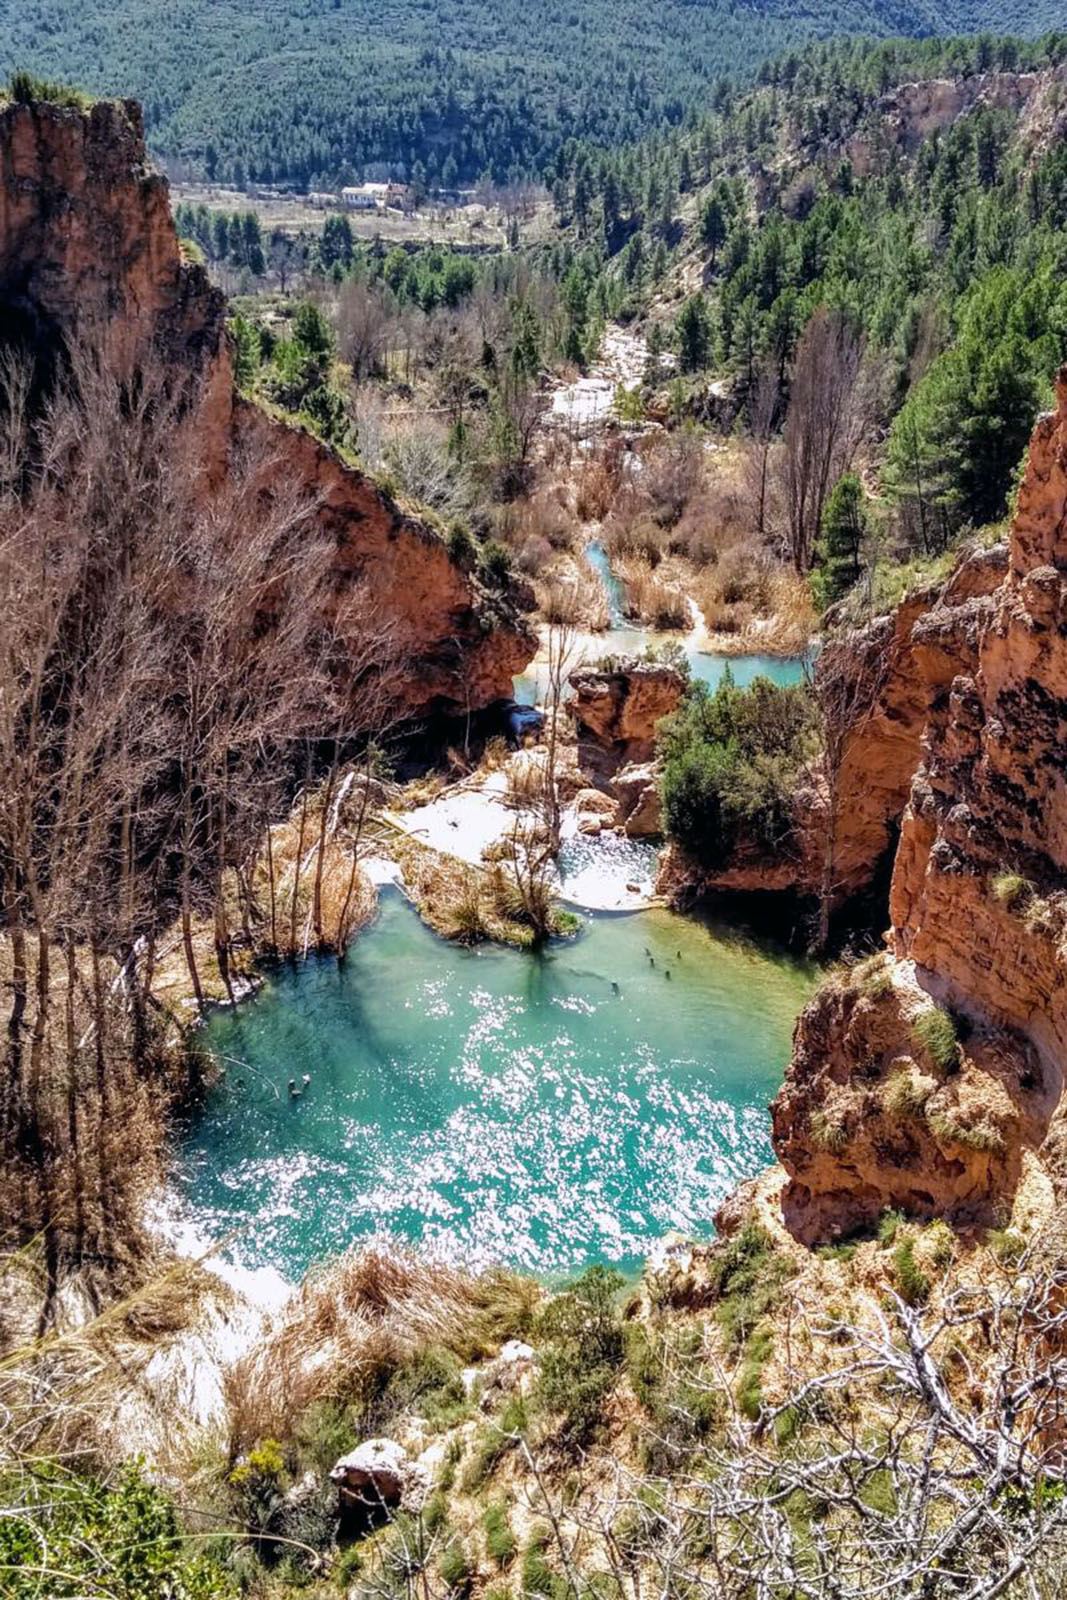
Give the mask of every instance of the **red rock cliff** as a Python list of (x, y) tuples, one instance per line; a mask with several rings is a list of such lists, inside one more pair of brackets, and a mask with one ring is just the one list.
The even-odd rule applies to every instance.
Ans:
[(774, 1106), (774, 1144), (789, 1178), (783, 1202), (793, 1231), (809, 1240), (868, 1223), (886, 1206), (899, 1205), (918, 1214), (984, 1219), (1011, 1204), (1028, 1156), (1062, 1189), (1067, 1189), (1067, 1112), (1063, 1104), (1067, 1027), (1067, 369), (1058, 385), (1058, 408), (1035, 428), (1003, 578), (990, 588), (990, 561), (962, 564), (935, 605), (914, 618), (909, 652), (926, 705), (921, 745), (894, 863), (887, 956), (827, 985), (799, 1019), (792, 1064)]
[(441, 538), (428, 524), (402, 512), (370, 478), (352, 469), (303, 431), (272, 420), (234, 394), (223, 299), (199, 266), (183, 263), (170, 210), (167, 183), (147, 163), (140, 112), (135, 103), (98, 103), (85, 112), (44, 102), (0, 109), (0, 339), (31, 344), (44, 353), (75, 333), (104, 341), (109, 360), (127, 372), (151, 353), (197, 392), (205, 458), (214, 473), (224, 473), (233, 445), (251, 432), (270, 432), (271, 453), (281, 458), (289, 481), (307, 484), (336, 543), (338, 577), (357, 575), (372, 588), (383, 618), (391, 618), (411, 660), (405, 688), (407, 709), (474, 709), (512, 694), (512, 676), (531, 660), (537, 643), (524, 621), (452, 562)]

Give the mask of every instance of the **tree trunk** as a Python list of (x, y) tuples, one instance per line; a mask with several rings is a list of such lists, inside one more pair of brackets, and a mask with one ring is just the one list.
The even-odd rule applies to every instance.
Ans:
[(329, 810), (335, 786), (337, 771), (337, 742), (335, 738), (333, 748), (333, 754), (325, 788), (322, 799), (313, 895), (313, 924), (317, 946), (321, 949), (325, 942), (322, 915), (322, 890), (329, 819)]

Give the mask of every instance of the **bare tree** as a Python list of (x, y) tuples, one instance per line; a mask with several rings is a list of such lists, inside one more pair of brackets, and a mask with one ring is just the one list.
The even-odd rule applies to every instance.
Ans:
[(381, 374), (385, 355), (395, 335), (397, 313), (382, 290), (372, 287), (360, 278), (349, 278), (340, 286), (336, 313), (339, 347), (342, 358), (351, 365), (354, 378), (358, 380)]
[(268, 429), (252, 426), (235, 441), (222, 480), (207, 474), (194, 395), (176, 389), (161, 362), (127, 374), (89, 347), (73, 346), (52, 398), (31, 407), (27, 369), (8, 360), (0, 370), (0, 908), (10, 955), (5, 1071), (0, 1090), (0, 1213), (15, 1235), (42, 1234), (52, 1282), (61, 1258), (110, 1262), (138, 1237), (140, 1186), (152, 1175), (172, 1072), (151, 990), (159, 936), (178, 914), (193, 995), (204, 1001), (197, 930), (210, 926), (219, 973), (232, 996), (231, 948), (268, 919), (256, 900), (253, 865), (267, 844), (271, 941), (278, 940), (279, 915), (269, 819), (289, 799), (284, 782), (298, 738), (341, 741), (379, 728), (396, 664), (383, 644), (382, 607), (333, 581), (334, 546), (311, 496), (288, 480)]
[[(555, 1501), (542, 1474), (529, 1508), (548, 1519), (568, 1592), (578, 1600), (610, 1578), (626, 1600), (653, 1593), (664, 1597), (707, 1596), (709, 1600), (874, 1600), (1057, 1600), (1067, 1574), (1067, 1505), (1064, 1446), (1067, 1411), (1067, 1272), (1055, 1231), (1064, 1225), (1061, 1215), (1028, 1252), (971, 1282), (958, 1283), (928, 1309), (890, 1290), (864, 1321), (832, 1313), (821, 1316), (795, 1306), (777, 1318), (780, 1368), (774, 1403), (761, 1402), (756, 1416), (739, 1406), (729, 1376), (706, 1347), (699, 1365), (665, 1355), (664, 1390), (671, 1399), (666, 1424), (693, 1440), (667, 1480), (644, 1475), (621, 1459), (597, 1463), (583, 1494), (572, 1483), (566, 1498)], [(712, 1399), (722, 1419), (709, 1438), (699, 1422), (698, 1406)], [(644, 1449), (670, 1453), (670, 1439), (645, 1435)]]
[(553, 854), (558, 852), (560, 841), (561, 812), (558, 787), (559, 728), (570, 671), (577, 663), (579, 644), (577, 629), (572, 620), (550, 623), (546, 636), (547, 680), (545, 755), (542, 798), (542, 807)]
[(863, 341), (842, 313), (821, 307), (814, 313), (800, 340), (792, 372), (789, 405), (784, 428), (784, 482), (789, 552), (798, 574), (809, 570), (827, 496), (838, 478), (850, 466), (862, 433), (863, 421), (862, 408), (858, 406), (858, 381), (864, 349)]
[(755, 531), (762, 540), (768, 536), (769, 524), (772, 454), (781, 399), (781, 391), (776, 363), (767, 359), (758, 368), (749, 405), (749, 432), (751, 441), (746, 459), (746, 475), (753, 508)]

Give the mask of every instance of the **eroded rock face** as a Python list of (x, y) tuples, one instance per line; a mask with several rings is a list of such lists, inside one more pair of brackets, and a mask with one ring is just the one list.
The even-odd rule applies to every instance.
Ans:
[[(1062, 1107), (1067, 1026), (1067, 371), (1059, 378), (1057, 412), (1036, 427), (1007, 559), (995, 552), (963, 562), (935, 603), (911, 623), (909, 655), (926, 701), (920, 753), (901, 827), (892, 880), (888, 981), (871, 986), (861, 975), (816, 997), (798, 1022), (792, 1063), (774, 1108), (774, 1143), (789, 1177), (782, 1204), (795, 1231), (810, 1240), (869, 1220), (888, 1204), (926, 1215), (975, 1216), (1012, 1201), (1022, 1153), (1037, 1149), (1062, 1193), (1067, 1191), (1067, 1117)], [(929, 1076), (914, 1052), (913, 1012), (934, 1000), (953, 1011), (961, 1038), (959, 1070), (947, 1081), (902, 1088), (902, 1072)]]
[(46, 103), (9, 106), (0, 111), (0, 344), (13, 340), (54, 356), (65, 340), (81, 335), (98, 342), (113, 370), (125, 377), (149, 359), (163, 362), (168, 381), (194, 396), (208, 490), (222, 478), (235, 448), (256, 434), (290, 485), (306, 487), (336, 544), (338, 583), (357, 577), (371, 588), (378, 617), (391, 623), (409, 661), (402, 689), (402, 709), (413, 714), (432, 709), (465, 712), (511, 696), (513, 678), (533, 657), (537, 639), (511, 603), (492, 596), (451, 561), (443, 541), (429, 525), (403, 513), (374, 483), (303, 431), (271, 419), (234, 393), (223, 298), (198, 266), (182, 262), (165, 182), (147, 163), (140, 112), (135, 102), (101, 103), (84, 112)]
[(845, 151), (858, 176), (884, 170), (888, 150), (910, 155), (932, 133), (951, 126), (963, 115), (982, 107), (1015, 112), (1025, 107), (1063, 77), (1060, 69), (1044, 72), (991, 72), (956, 78), (935, 78), (900, 84), (883, 95), (873, 108), (878, 134), (858, 133), (846, 142)]
[(660, 789), (660, 771), (658, 763), (630, 763), (615, 774), (610, 785), (618, 800), (615, 822), (629, 838), (649, 838), (661, 836), (663, 830), (662, 803)]
[(789, 1229), (805, 1243), (841, 1236), (873, 1224), (889, 1206), (923, 1218), (947, 1215), (957, 1221), (992, 1221), (1000, 1197), (1012, 1193), (1019, 1178), (1024, 1149), (1037, 1149), (1047, 1127), (1047, 1097), (1039, 1057), (1023, 1036), (980, 1023), (952, 1051), (931, 1050), (923, 1021), (942, 1014), (908, 967), (900, 967), (887, 956), (861, 967), (851, 980), (831, 982), (813, 999), (799, 1020), (790, 1071), (773, 1107), (773, 1141), (790, 1178), (781, 1201)]
[(629, 662), (612, 671), (581, 669), (571, 674), (569, 680), (574, 696), (571, 707), (580, 734), (590, 735), (605, 747), (622, 746), (628, 761), (649, 760), (653, 754), (656, 724), (675, 710), (684, 690), (684, 681), (680, 673), (668, 666), (655, 663)]

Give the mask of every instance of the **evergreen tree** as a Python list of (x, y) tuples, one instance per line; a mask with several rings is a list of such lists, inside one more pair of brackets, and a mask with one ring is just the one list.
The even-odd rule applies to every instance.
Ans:
[(705, 205), (701, 214), (700, 233), (702, 241), (710, 250), (710, 266), (714, 269), (719, 250), (726, 241), (727, 233), (727, 218), (721, 197), (718, 193), (713, 193)]
[(680, 367), (683, 372), (693, 372), (705, 369), (711, 356), (712, 338), (711, 325), (707, 302), (703, 294), (697, 292), (688, 299), (679, 314), (676, 325)]
[(823, 515), (821, 537), (816, 547), (817, 568), (812, 577), (812, 589), (817, 604), (823, 609), (843, 597), (859, 578), (861, 570), (860, 556), (867, 525), (864, 491), (858, 474), (849, 471), (839, 479), (828, 497)]

